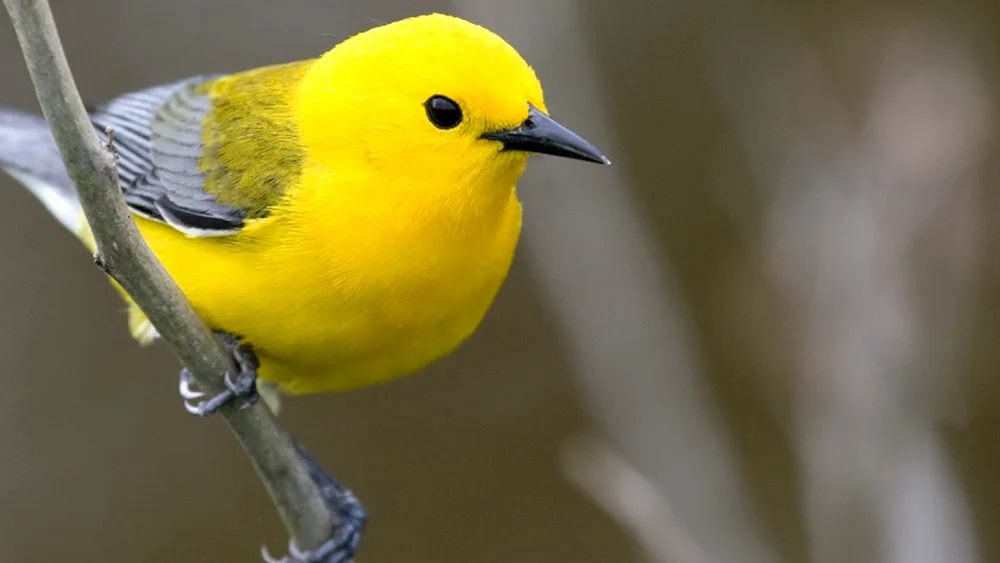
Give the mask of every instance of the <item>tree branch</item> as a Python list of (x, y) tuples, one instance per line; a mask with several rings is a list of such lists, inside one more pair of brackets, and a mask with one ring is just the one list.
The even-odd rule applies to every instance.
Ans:
[[(43, 113), (49, 124), (70, 176), (76, 184), (84, 211), (97, 243), (96, 262), (118, 282), (139, 306), (206, 393), (215, 394), (225, 390), (221, 375), (235, 368), (231, 357), (199, 318), (178, 287), (148, 248), (138, 231), (121, 194), (115, 164), (106, 149), (100, 143), (83, 105), (70, 71), (47, 0), (3, 0), (13, 22)], [(314, 549), (329, 538), (334, 525), (324, 502), (292, 444), (290, 436), (277, 425), (267, 407), (260, 403), (242, 411), (228, 406), (220, 411), (251, 460), (273, 501), (290, 535), (302, 549)]]

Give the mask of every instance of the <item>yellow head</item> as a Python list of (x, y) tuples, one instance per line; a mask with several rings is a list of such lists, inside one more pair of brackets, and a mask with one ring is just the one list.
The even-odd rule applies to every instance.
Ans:
[(423, 190), (427, 185), (464, 187), (495, 185), (509, 190), (520, 175), (530, 152), (546, 152), (601, 162), (606, 161), (592, 146), (546, 117), (542, 88), (533, 70), (509, 44), (488, 30), (458, 18), (436, 14), (407, 19), (373, 29), (346, 40), (320, 58), (307, 73), (298, 95), (299, 133), (313, 162), (332, 168), (345, 163), (385, 179), (381, 186), (398, 178), (411, 190)]

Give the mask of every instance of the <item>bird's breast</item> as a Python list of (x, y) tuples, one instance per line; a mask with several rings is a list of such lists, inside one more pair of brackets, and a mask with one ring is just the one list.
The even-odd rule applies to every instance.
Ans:
[(494, 215), (463, 225), (434, 223), (434, 217), (342, 217), (325, 225), (296, 213), (273, 217), (272, 224), (250, 229), (246, 246), (229, 253), (212, 253), (209, 277), (192, 276), (190, 267), (168, 265), (168, 269), (187, 272), (178, 276), (192, 301), (214, 327), (241, 335), (256, 348), (262, 360), (261, 376), (282, 384), (290, 393), (353, 388), (407, 374), (450, 352), (476, 329), (510, 269), (521, 225), (521, 207), (512, 188), (508, 200)]

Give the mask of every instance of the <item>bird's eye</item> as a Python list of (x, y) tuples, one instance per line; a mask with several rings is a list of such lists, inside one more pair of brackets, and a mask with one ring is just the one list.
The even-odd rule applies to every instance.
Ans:
[(446, 97), (439, 95), (435, 95), (428, 99), (424, 104), (428, 118), (438, 129), (451, 129), (457, 126), (462, 121), (463, 115), (460, 106), (454, 101)]

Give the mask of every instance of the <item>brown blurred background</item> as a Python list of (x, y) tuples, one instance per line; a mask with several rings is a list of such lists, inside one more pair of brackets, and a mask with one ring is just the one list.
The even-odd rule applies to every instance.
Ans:
[[(235, 0), (150, 2), (53, 0), (52, 4), (79, 88), (88, 102), (200, 72), (230, 71), (315, 56), (343, 38), (377, 24), (433, 10), (463, 15), (506, 36), (539, 71), (554, 115), (605, 150), (615, 164), (610, 170), (554, 159), (534, 160), (519, 190), (526, 207), (526, 233), (513, 273), (480, 331), (459, 351), (413, 378), (357, 392), (289, 400), (281, 421), (364, 500), (372, 515), (360, 561), (757, 563), (808, 562), (974, 563), (1000, 561), (1000, 320), (1000, 197), (997, 188), (997, 74), (1000, 4), (975, 0), (871, 3), (778, 1), (490, 0)], [(0, 176), (0, 562), (255, 562), (260, 543), (282, 552), (285, 534), (253, 472), (221, 421), (188, 417), (176, 393), (177, 362), (160, 346), (142, 350), (128, 338), (122, 304), (78, 244), (19, 185)], [(0, 25), (0, 104), (37, 108), (12, 30)]]

